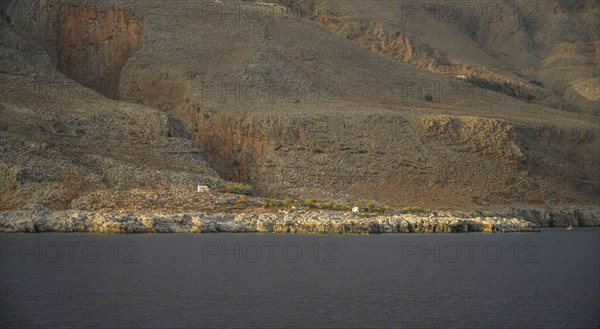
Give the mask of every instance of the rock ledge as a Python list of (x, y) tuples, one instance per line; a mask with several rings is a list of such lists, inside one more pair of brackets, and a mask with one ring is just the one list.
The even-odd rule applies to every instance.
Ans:
[(185, 213), (117, 212), (83, 211), (33, 211), (10, 211), (0, 212), (0, 232), (79, 232), (102, 233), (213, 233), (220, 232), (243, 233), (295, 233), (318, 234), (368, 234), (391, 233), (430, 233), (493, 232), (537, 232), (537, 225), (514, 217), (457, 217), (451, 214), (438, 212), (427, 215), (384, 215), (366, 216), (344, 212), (322, 211), (306, 211), (267, 213), (209, 213), (205, 212)]

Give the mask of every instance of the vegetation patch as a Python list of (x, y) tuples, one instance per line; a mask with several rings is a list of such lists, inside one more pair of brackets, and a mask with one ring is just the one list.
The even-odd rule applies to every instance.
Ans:
[(231, 183), (224, 186), (223, 189), (225, 192), (229, 193), (245, 195), (252, 195), (252, 188), (250, 185), (241, 183)]
[(400, 212), (403, 214), (424, 214), (428, 212), (424, 209), (420, 207), (405, 207), (400, 210)]

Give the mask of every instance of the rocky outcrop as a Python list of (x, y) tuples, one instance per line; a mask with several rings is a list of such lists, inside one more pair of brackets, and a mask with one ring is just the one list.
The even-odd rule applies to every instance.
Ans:
[(100, 92), (107, 97), (114, 99), (118, 98), (118, 88), (121, 72), (131, 55), (142, 46), (142, 20), (137, 18), (128, 8), (101, 6), (100, 4), (75, 2), (71, 3), (51, 2), (42, 1), (38, 3), (28, 1), (23, 3), (16, 2), (9, 4), (6, 8), (13, 26), (17, 31), (27, 34), (41, 45), (51, 57), (57, 67), (62, 73), (85, 86)]
[(205, 212), (161, 214), (142, 212), (89, 212), (67, 211), (52, 212), (40, 211), (0, 212), (0, 232), (82, 232), (105, 233), (215, 233), (220, 232), (241, 233), (245, 232), (254, 233), (344, 234), (414, 233), (509, 232), (536, 232), (536, 225), (516, 218), (498, 217), (455, 217), (448, 213), (435, 213), (425, 216), (410, 215), (374, 216), (367, 216), (341, 212), (314, 211), (266, 213), (209, 213)]
[(471, 117), (456, 117), (440, 115), (421, 117), (421, 126), (427, 136), (450, 140), (466, 147), (471, 150), (496, 159), (509, 165), (514, 165), (519, 163), (525, 161), (525, 157), (518, 144), (514, 127), (510, 124), (502, 120)]
[(554, 227), (577, 226), (581, 227), (588, 226), (600, 226), (600, 210), (589, 208), (565, 209), (530, 209), (532, 208), (509, 211), (505, 213), (508, 216), (514, 216), (536, 224), (537, 226), (544, 227)]

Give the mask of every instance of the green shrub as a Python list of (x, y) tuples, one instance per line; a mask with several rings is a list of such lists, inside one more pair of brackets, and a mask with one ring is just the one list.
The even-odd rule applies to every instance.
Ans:
[(284, 205), (288, 208), (290, 208), (295, 205), (295, 200), (293, 198), (289, 198), (289, 197), (287, 198), (283, 201)]
[(352, 208), (350, 207), (345, 205), (339, 204), (334, 204), (333, 207), (334, 210), (343, 211), (349, 210)]
[(404, 214), (421, 214), (426, 213), (426, 210), (422, 208), (418, 207), (405, 207), (401, 209), (401, 213)]
[(266, 199), (264, 203), (263, 204), (263, 208), (265, 208), (265, 209), (270, 207), (271, 204), (271, 200), (270, 199)]
[(313, 198), (306, 200), (305, 204), (310, 208), (315, 208), (316, 206), (317, 200)]
[(334, 208), (334, 204), (331, 202), (326, 202), (321, 204), (320, 203), (319, 208), (323, 209), (330, 210)]
[(375, 209), (374, 210), (375, 212), (384, 213), (387, 211), (394, 210), (393, 207), (392, 207), (388, 205), (383, 205), (385, 206), (378, 207)]
[(252, 193), (252, 187), (249, 185), (241, 183), (230, 183), (225, 186), (225, 188), (226, 192), (230, 193), (247, 195), (251, 195)]
[(277, 208), (282, 206), (283, 204), (282, 202), (277, 200), (272, 200), (268, 199), (264, 201), (263, 208)]

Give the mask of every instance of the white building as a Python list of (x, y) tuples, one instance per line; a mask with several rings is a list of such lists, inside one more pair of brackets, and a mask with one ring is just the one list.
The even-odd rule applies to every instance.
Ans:
[(208, 192), (210, 191), (208, 186), (204, 185), (202, 185), (198, 184), (197, 187), (197, 191), (200, 192)]
[(466, 80), (467, 78), (467, 76), (465, 75), (456, 75), (456, 78), (463, 80)]
[(353, 213), (359, 213), (360, 211), (359, 207), (353, 207), (352, 210)]

